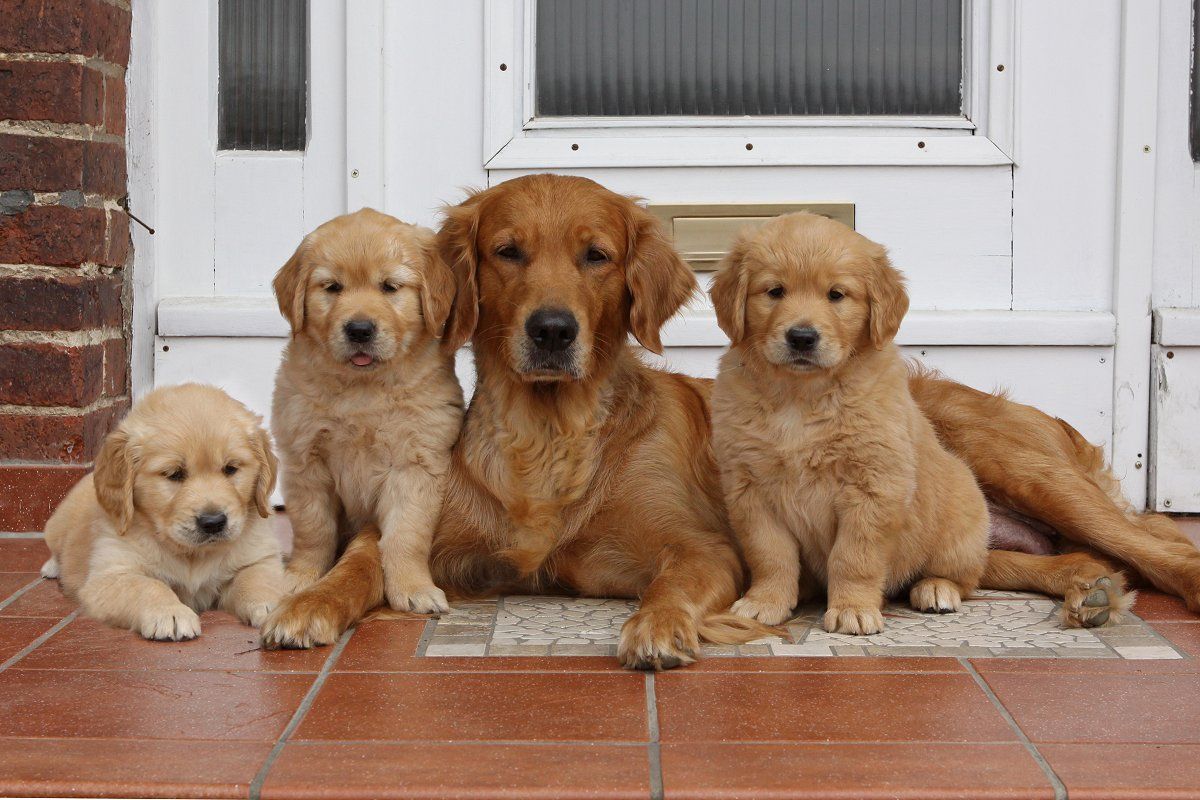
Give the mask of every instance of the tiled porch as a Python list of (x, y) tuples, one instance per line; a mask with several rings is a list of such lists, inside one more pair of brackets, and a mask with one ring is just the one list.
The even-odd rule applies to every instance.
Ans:
[[(77, 616), (53, 583), (36, 578), (46, 551), (38, 538), (0, 538), (0, 795), (290, 797), (920, 797), (1200, 797), (1200, 621), (1174, 600), (1147, 591), (1138, 602), (1138, 636), (1157, 642), (1156, 658), (1053, 652), (1054, 657), (851, 655), (804, 656), (756, 652), (710, 657), (686, 669), (655, 675), (624, 672), (606, 655), (532, 655), (517, 651), (439, 656), (437, 625), (420, 620), (372, 621), (349, 633), (334, 647), (308, 652), (260, 652), (254, 632), (221, 613), (204, 614), (204, 636), (188, 643), (150, 643)], [(497, 613), (492, 613), (488, 645), (495, 644)]]

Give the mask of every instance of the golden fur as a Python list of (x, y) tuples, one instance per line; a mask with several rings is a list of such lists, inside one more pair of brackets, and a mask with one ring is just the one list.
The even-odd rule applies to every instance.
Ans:
[[(753, 584), (732, 611), (773, 625), (785, 620), (797, 602), (801, 580), (827, 588), (826, 630), (869, 635), (883, 630), (883, 598), (908, 589), (910, 604), (919, 611), (944, 613), (959, 610), (961, 600), (978, 588), (988, 566), (988, 510), (984, 496), (966, 463), (944, 448), (908, 390), (909, 373), (893, 339), (909, 304), (901, 276), (891, 265), (883, 248), (842, 224), (816, 215), (801, 213), (778, 217), (736, 243), (714, 280), (711, 292), (719, 321), (733, 345), (723, 359), (713, 395), (714, 437), (730, 518), (750, 566)], [(1064, 620), (1084, 625), (1103, 623), (1131, 601), (1119, 593), (1123, 581), (1098, 564)], [(787, 337), (798, 330), (815, 339), (793, 348)], [(1084, 603), (1095, 580), (1112, 589)], [(1058, 562), (1031, 556), (1030, 565), (1051, 568)]]
[[(41, 569), (45, 577), (59, 577), (65, 593), (79, 600), (86, 613), (111, 625), (133, 629), (148, 639), (181, 640), (201, 635), (199, 612), (216, 607), (232, 612), (248, 625), (259, 626), (282, 595), (282, 565), (278, 543), (269, 526), (269, 498), (275, 483), (276, 461), (260, 419), (216, 387), (187, 384), (157, 389), (144, 397), (104, 442), (93, 472), (72, 489), (46, 525), (46, 542), (53, 555)], [(221, 534), (206, 534), (198, 527), (198, 515), (225, 513), (227, 526)]]
[[(329, 570), (347, 540), (373, 525), (378, 544), (364, 540), (359, 546), (377, 547), (383, 566), (383, 594), (394, 609), (430, 613), (449, 610), (445, 596), (431, 579), (428, 566), (430, 539), (441, 504), (452, 444), (459, 434), (463, 412), (462, 392), (453, 370), (453, 352), (438, 346), (455, 288), (450, 271), (437, 256), (433, 232), (367, 209), (329, 221), (308, 235), (276, 277), (274, 286), (280, 308), (293, 330), (277, 375), (271, 423), (282, 454), (284, 498), (294, 533), (294, 547), (285, 578), (292, 592), (308, 589)], [(305, 613), (314, 600), (293, 594), (264, 625), (263, 640), (270, 645), (299, 646), (328, 643), (366, 611), (344, 607), (323, 617)], [(369, 342), (355, 342), (346, 325), (369, 322), (375, 330)]]

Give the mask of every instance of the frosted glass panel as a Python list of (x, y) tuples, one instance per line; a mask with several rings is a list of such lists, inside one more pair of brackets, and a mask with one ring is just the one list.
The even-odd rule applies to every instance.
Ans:
[(957, 115), (961, 113), (962, 51), (962, 0), (538, 0), (536, 8), (536, 112), (538, 116)]
[(219, 96), (218, 119), (220, 149), (290, 151), (305, 150), (306, 138), (308, 47), (307, 38), (308, 0), (219, 0)]

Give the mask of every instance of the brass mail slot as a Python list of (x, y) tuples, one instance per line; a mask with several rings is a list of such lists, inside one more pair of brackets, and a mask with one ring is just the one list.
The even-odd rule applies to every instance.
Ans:
[(725, 255), (734, 240), (743, 230), (752, 229), (779, 215), (797, 211), (808, 211), (826, 216), (854, 228), (854, 204), (808, 203), (788, 204), (651, 205), (648, 209), (660, 218), (672, 236), (674, 245), (688, 264), (697, 271), (712, 271)]

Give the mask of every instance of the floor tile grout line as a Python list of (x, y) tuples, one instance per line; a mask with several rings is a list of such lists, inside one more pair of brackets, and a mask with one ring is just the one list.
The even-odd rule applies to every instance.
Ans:
[(262, 790), (271, 768), (281, 753), (291, 736), (299, 726), (314, 703), (320, 691), (357, 628), (352, 626), (340, 637), (314, 679), (312, 684), (256, 774), (249, 787), (249, 800), (259, 800)]
[(1067, 800), (1068, 792), (1065, 784), (1033, 742), (1029, 738), (983, 677), (966, 658), (960, 658), (959, 661), (1010, 727), (1049, 780), (1054, 790), (1055, 800)]
[(62, 619), (24, 648), (4, 662), (0, 664), (0, 674), (26, 656), (69, 624), (79, 615), (80, 611), (77, 609)]
[(11, 605), (22, 596), (40, 584), (45, 579), (39, 576), (28, 584), (18, 589), (1, 602), (0, 600), (0, 612)]
[(660, 733), (657, 705), (655, 673), (650, 671), (645, 677), (645, 686), (647, 725), (649, 742), (647, 747), (650, 796), (651, 800), (663, 800), (664, 790), (661, 760)]
[(44, 534), (40, 532), (0, 532), (0, 539), (44, 539)]

